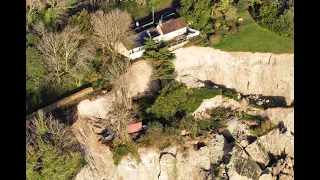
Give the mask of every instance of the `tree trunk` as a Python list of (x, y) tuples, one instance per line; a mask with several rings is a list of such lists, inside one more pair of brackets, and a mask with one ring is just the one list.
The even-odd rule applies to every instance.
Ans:
[(59, 86), (61, 85), (61, 77), (60, 76), (56, 76), (57, 80), (58, 87)]
[(115, 54), (112, 54), (112, 62), (113, 68), (115, 66), (114, 61), (115, 63)]

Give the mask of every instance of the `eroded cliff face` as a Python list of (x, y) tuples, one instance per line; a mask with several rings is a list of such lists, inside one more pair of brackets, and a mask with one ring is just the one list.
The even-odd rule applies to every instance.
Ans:
[(288, 105), (290, 105), (294, 99), (294, 54), (281, 54), (277, 55), (270, 53), (231, 52), (226, 52), (207, 47), (190, 46), (192, 47), (182, 48), (174, 51), (176, 55), (175, 68), (178, 74), (177, 80), (184, 82), (190, 87), (197, 87), (196, 79), (204, 81), (209, 80), (217, 84), (225, 85), (228, 88), (233, 88), (244, 94), (262, 94), (265, 96), (284, 96)]
[[(183, 146), (173, 145), (163, 150), (141, 148), (137, 151), (142, 161), (138, 162), (135, 158), (128, 156), (124, 157), (118, 166), (114, 166), (113, 155), (108, 146), (98, 141), (100, 134), (104, 127), (99, 124), (98, 119), (106, 119), (114, 101), (116, 92), (109, 92), (104, 96), (93, 101), (85, 100), (78, 104), (78, 119), (73, 125), (73, 131), (84, 151), (87, 164), (77, 175), (75, 180), (85, 180), (152, 179), (170, 180), (229, 179), (233, 180), (244, 179), (275, 179), (279, 177), (293, 179), (294, 154), (293, 147), (294, 132), (293, 127), (293, 108), (271, 108), (264, 110), (248, 107), (248, 102), (244, 97), (240, 102), (220, 96), (205, 100), (193, 114), (198, 119), (209, 115), (201, 113), (208, 109), (218, 107), (227, 107), (237, 111), (245, 111), (252, 115), (268, 116), (275, 123), (282, 121), (287, 130), (283, 132), (283, 127), (274, 129), (265, 135), (257, 138), (253, 142), (250, 138), (249, 125), (235, 117), (228, 120), (226, 129), (235, 141), (230, 142), (229, 138), (222, 132), (209, 134), (205, 137), (199, 137), (191, 140), (187, 135)], [(268, 96), (285, 96), (289, 105), (293, 99), (293, 55), (277, 55), (257, 53), (229, 53), (209, 48), (191, 47), (192, 49), (180, 49), (176, 51), (178, 57), (174, 64), (179, 75), (177, 79), (184, 81), (190, 86), (198, 86), (193, 79), (210, 80), (218, 84), (222, 84), (229, 88), (234, 88), (238, 91), (245, 94), (253, 93)], [(132, 78), (129, 82), (130, 96), (149, 90), (150, 86), (157, 90), (157, 84), (151, 80), (152, 68), (147, 62), (142, 61), (134, 64), (126, 76)], [(272, 162), (269, 152), (276, 156), (280, 156), (284, 152), (288, 154), (286, 158), (281, 159), (276, 162)], [(205, 145), (198, 149), (194, 148), (200, 142)], [(251, 82), (247, 88), (247, 78)]]

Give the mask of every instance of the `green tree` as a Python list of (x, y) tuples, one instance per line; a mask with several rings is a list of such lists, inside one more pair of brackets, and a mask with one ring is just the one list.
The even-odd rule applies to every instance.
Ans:
[(44, 85), (46, 80), (46, 76), (44, 67), (43, 66), (41, 57), (34, 47), (27, 47), (26, 52), (26, 108), (27, 110), (36, 106), (42, 103), (41, 95), (40, 94), (40, 90)]
[(294, 9), (293, 7), (289, 9), (284, 11), (284, 12), (275, 22), (272, 26), (272, 30), (280, 35), (285, 37), (294, 38)]
[(283, 3), (281, 3), (277, 0), (264, 0), (261, 4), (257, 5), (257, 3), (253, 6), (252, 11), (252, 15), (255, 20), (263, 27), (268, 29), (282, 36), (292, 38), (294, 37), (294, 5), (294, 1), (293, 0), (281, 1)]
[(186, 110), (187, 108), (188, 95), (192, 93), (192, 90), (187, 88), (187, 86), (183, 83), (178, 82), (174, 80), (171, 84), (167, 84), (160, 92), (160, 94), (153, 105), (150, 107), (150, 111), (155, 114), (156, 117), (163, 117), (167, 119), (172, 118), (170, 117), (174, 116), (177, 111)]
[(181, 15), (187, 20), (187, 22), (191, 24), (191, 27), (193, 27), (200, 30), (204, 29), (209, 22), (211, 15), (211, 9), (212, 5), (211, 0), (182, 0), (181, 3), (182, 7), (180, 11)]
[(219, 11), (224, 14), (228, 11), (230, 6), (232, 5), (233, 1), (234, 0), (220, 0), (219, 2), (215, 3), (214, 4), (213, 8)]
[(81, 9), (83, 10), (74, 15), (70, 17), (69, 16), (68, 22), (69, 20), (69, 25), (73, 26), (77, 26), (79, 27), (81, 32), (87, 35), (89, 35), (91, 32), (91, 17), (87, 10), (85, 9)]
[(163, 41), (159, 42), (154, 41), (151, 37), (147, 38), (146, 37), (146, 42), (144, 47), (146, 51), (144, 52), (143, 56), (148, 59), (152, 60), (156, 76), (161, 80), (170, 80), (174, 79), (176, 75), (174, 66), (173, 61), (175, 59), (175, 55), (168, 50)]
[(146, 58), (148, 58), (154, 60), (171, 60), (175, 59), (175, 57), (174, 53), (171, 53), (166, 46), (165, 47), (164, 41), (157, 42), (153, 40), (152, 39), (150, 36), (149, 38), (145, 38), (146, 42), (145, 41), (144, 49), (146, 50), (144, 54), (142, 55)]
[(278, 17), (279, 14), (281, 14), (282, 8), (281, 4), (276, 0), (269, 0), (263, 4), (260, 8), (259, 10), (258, 21), (260, 25), (266, 28), (271, 27), (274, 22), (275, 22)]

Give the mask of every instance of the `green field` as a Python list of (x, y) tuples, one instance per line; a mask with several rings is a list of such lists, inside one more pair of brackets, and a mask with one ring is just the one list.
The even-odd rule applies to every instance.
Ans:
[(219, 49), (226, 51), (231, 51), (254, 52), (269, 52), (277, 54), (286, 53), (294, 53), (294, 43), (293, 39), (282, 37), (271, 31), (261, 27), (254, 21), (248, 11), (238, 13), (238, 16), (243, 18), (245, 20), (241, 23), (244, 25), (244, 30), (235, 36), (228, 34), (227, 38), (221, 40), (220, 44), (213, 46), (214, 48)]

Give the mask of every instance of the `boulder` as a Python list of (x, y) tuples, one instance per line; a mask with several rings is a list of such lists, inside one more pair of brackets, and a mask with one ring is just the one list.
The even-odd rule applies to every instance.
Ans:
[(290, 157), (294, 158), (294, 136), (290, 133), (292, 132), (286, 131), (285, 133), (281, 133), (279, 129), (278, 128), (273, 130), (272, 130), (268, 133), (265, 135), (258, 138), (257, 140), (264, 148), (265, 146), (265, 150), (275, 155), (276, 155), (280, 156), (282, 152), (284, 152)]
[(236, 146), (235, 145), (232, 152), (232, 156), (229, 164), (228, 165), (229, 170), (228, 173), (230, 180), (250, 179), (254, 180), (258, 180), (260, 177), (262, 171), (257, 163), (249, 156), (245, 153), (245, 151), (240, 148)]
[(270, 158), (269, 160), (269, 156), (266, 150), (263, 145), (260, 144), (260, 142), (256, 141), (255, 142), (247, 146), (246, 147), (245, 149), (253, 159), (254, 160), (257, 162), (261, 163), (264, 166), (268, 165)]
[(210, 168), (210, 153), (209, 148), (205, 146), (206, 147), (202, 147), (197, 151), (196, 155), (196, 159), (198, 166), (206, 170), (209, 170)]
[(177, 179), (178, 174), (177, 173), (177, 161), (175, 157), (170, 154), (163, 154), (160, 160), (160, 169), (159, 180), (173, 180)]
[(279, 176), (279, 180), (294, 180), (294, 177), (289, 175), (284, 174), (280, 174)]
[(259, 179), (260, 180), (276, 180), (275, 176), (274, 178), (270, 173), (266, 174), (262, 174)]

